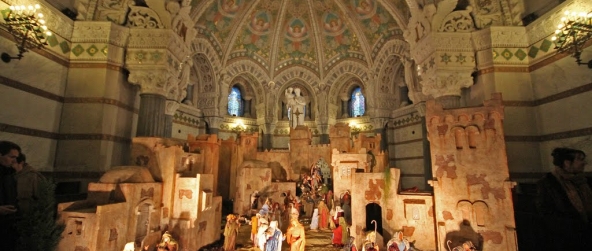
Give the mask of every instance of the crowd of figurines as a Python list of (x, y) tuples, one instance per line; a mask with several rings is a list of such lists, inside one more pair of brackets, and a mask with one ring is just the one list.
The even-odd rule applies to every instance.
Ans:
[[(304, 251), (306, 242), (305, 231), (305, 224), (309, 227), (310, 231), (332, 231), (330, 243), (336, 248), (346, 251), (358, 250), (354, 242), (355, 238), (350, 236), (351, 216), (351, 195), (348, 191), (335, 197), (332, 189), (330, 179), (323, 176), (321, 170), (326, 163), (320, 160), (311, 167), (310, 173), (302, 174), (298, 182), (295, 196), (289, 192), (282, 192), (283, 202), (274, 201), (265, 195), (255, 191), (251, 196), (251, 209), (252, 215), (245, 215), (241, 216), (232, 214), (227, 215), (223, 235), (223, 242), (215, 247), (206, 248), (201, 250), (221, 250), (228, 251), (235, 250), (238, 231), (241, 224), (247, 224), (251, 226), (250, 238), (252, 246), (264, 251), (281, 251), (284, 240), (289, 246), (291, 251)], [(411, 250), (409, 242), (403, 238), (403, 234), (399, 232), (387, 245), (389, 251), (407, 251)], [(367, 236), (362, 245), (362, 251), (378, 250), (376, 243), (376, 229), (369, 231)], [(284, 224), (288, 224), (286, 232), (282, 232)]]

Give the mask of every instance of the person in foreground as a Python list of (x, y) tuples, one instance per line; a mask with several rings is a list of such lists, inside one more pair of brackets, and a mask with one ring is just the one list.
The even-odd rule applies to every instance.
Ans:
[(0, 241), (0, 250), (14, 250), (18, 238), (16, 229), (17, 211), (17, 187), (16, 180), (14, 176), (15, 171), (12, 167), (16, 162), (16, 160), (22, 149), (16, 144), (9, 141), (0, 141), (0, 235), (4, 241)]
[(554, 167), (552, 172), (546, 174), (537, 184), (538, 193), (536, 203), (538, 211), (542, 219), (543, 229), (542, 247), (546, 250), (592, 250), (592, 214), (592, 180), (588, 178), (584, 175), (584, 170), (586, 163), (586, 154), (581, 150), (566, 148), (555, 148), (552, 153)]

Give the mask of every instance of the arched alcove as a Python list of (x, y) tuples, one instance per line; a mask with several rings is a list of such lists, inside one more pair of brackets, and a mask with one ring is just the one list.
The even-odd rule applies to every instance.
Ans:
[[(366, 222), (365, 227), (366, 231), (372, 231), (376, 230), (379, 234), (383, 235), (382, 224), (382, 208), (379, 204), (375, 203), (370, 203), (366, 205)], [(375, 225), (374, 223), (373, 221), (375, 221)]]

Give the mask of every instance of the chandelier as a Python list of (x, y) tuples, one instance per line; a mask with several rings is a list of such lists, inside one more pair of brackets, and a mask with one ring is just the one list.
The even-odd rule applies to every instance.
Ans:
[(586, 12), (574, 12), (566, 11), (561, 19), (562, 23), (558, 25), (558, 29), (555, 31), (555, 35), (551, 38), (555, 43), (556, 47), (554, 48), (561, 53), (569, 53), (575, 58), (578, 65), (586, 65), (590, 68), (592, 68), (592, 60), (582, 63), (581, 54), (586, 44), (592, 37), (592, 12), (584, 13)]
[(14, 38), (19, 52), (16, 56), (12, 56), (6, 53), (1, 53), (1, 60), (7, 63), (14, 59), (21, 59), (24, 53), (31, 49), (35, 48), (39, 49), (46, 45), (47, 45), (47, 36), (50, 36), (51, 34), (45, 25), (46, 21), (43, 19), (44, 15), (38, 11), (41, 5), (37, 4), (35, 5), (23, 6), (10, 6), (8, 10), (3, 11), (3, 15), (4, 23), (0, 23)]

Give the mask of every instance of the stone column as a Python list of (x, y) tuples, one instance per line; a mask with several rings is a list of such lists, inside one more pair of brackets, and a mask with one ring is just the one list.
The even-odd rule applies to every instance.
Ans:
[(130, 83), (139, 85), (141, 87), (140, 102), (140, 107), (138, 116), (138, 120), (136, 136), (141, 137), (166, 137), (165, 132), (165, 120), (166, 97), (164, 93), (164, 89), (158, 87), (166, 85), (166, 80), (167, 70), (151, 69), (153, 70), (131, 70), (128, 79)]
[[(126, 54), (125, 67), (130, 73), (127, 81), (140, 87), (140, 112), (138, 118), (137, 136), (152, 137), (171, 137), (172, 117), (167, 119), (167, 115), (173, 115), (178, 105), (185, 97), (185, 89), (189, 81), (190, 61), (186, 55), (190, 55), (190, 49), (176, 33), (168, 29), (155, 29), (131, 28)], [(168, 109), (167, 99), (177, 103)]]
[(192, 84), (187, 86), (187, 94), (185, 98), (182, 103), (188, 105), (193, 105), (193, 93), (195, 85), (196, 84)]
[(165, 120), (166, 122), (165, 113), (166, 99), (163, 95), (146, 93), (140, 95), (140, 106), (138, 118), (138, 122), (136, 136), (141, 137), (165, 137)]
[(319, 143), (322, 144), (330, 144), (329, 129), (329, 125), (327, 124), (321, 124), (317, 126), (320, 132), (320, 139)]
[(262, 141), (262, 146), (263, 150), (271, 150), (273, 147), (273, 131), (275, 128), (275, 124), (269, 123), (265, 123), (265, 124), (258, 126), (263, 130)]
[(209, 130), (209, 134), (214, 134), (218, 135), (219, 131), (219, 128), (224, 119), (221, 117), (215, 117), (211, 116), (213, 117), (205, 117), (205, 120), (208, 124)]
[(164, 136), (168, 138), (172, 137), (172, 127), (174, 115), (177, 109), (179, 108), (180, 104), (179, 102), (172, 100), (166, 100), (165, 115), (165, 120), (164, 125), (165, 129)]
[(372, 117), (371, 122), (374, 128), (375, 134), (381, 134), (381, 138), (380, 147), (381, 150), (388, 150), (388, 145), (387, 136), (384, 131), (386, 123), (388, 123), (389, 119), (388, 117), (384, 117), (380, 118), (381, 117), (377, 118), (373, 118)]
[[(425, 135), (422, 139), (423, 166), (424, 176), (426, 183), (433, 178), (432, 169), (432, 161), (430, 147), (430, 142), (428, 138), (427, 123), (425, 116), (426, 114), (426, 102), (421, 102), (413, 105), (421, 117), (422, 121), (422, 135)], [(425, 186), (425, 190), (433, 190), (433, 186)]]
[(348, 102), (350, 98), (351, 97), (347, 94), (341, 94), (340, 97), (341, 100), (342, 114), (341, 118), (347, 118), (349, 117), (348, 106)]
[(243, 97), (245, 101), (244, 104), (244, 117), (250, 118), (251, 116), (252, 118), (251, 112), (251, 108), (252, 96), (245, 96)]

